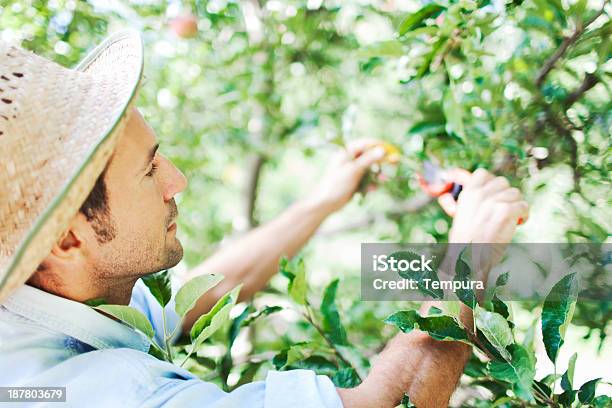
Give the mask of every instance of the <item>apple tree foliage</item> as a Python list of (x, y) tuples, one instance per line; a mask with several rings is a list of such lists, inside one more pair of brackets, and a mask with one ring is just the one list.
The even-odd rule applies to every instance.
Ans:
[[(302, 193), (290, 177), (285, 185), (275, 175), (287, 171), (286, 157), (324, 164), (326, 152), (357, 137), (380, 137), (403, 151), (398, 166), (382, 169), (386, 180), (359, 201), (368, 216), (322, 235), (325, 239), (446, 242), (451, 219), (419, 191), (414, 175), (425, 158), (434, 158), (444, 166), (483, 167), (505, 176), (526, 195), (550, 242), (603, 242), (609, 239), (610, 222), (611, 42), (610, 2), (594, 0), (519, 0), (355, 1), (194, 0), (183, 2), (40, 0), (0, 0), (0, 39), (21, 44), (64, 65), (72, 66), (108, 33), (127, 26), (142, 30), (146, 50), (145, 79), (138, 105), (159, 136), (163, 150), (189, 177), (190, 187), (180, 198), (180, 225), (187, 265), (193, 266), (212, 253), (219, 243), (270, 218)], [(321, 267), (307, 250), (303, 258), (282, 261), (272, 286), (248, 304), (236, 305), (239, 288), (229, 293), (195, 323), (189, 335), (173, 343), (176, 333), (169, 327), (161, 345), (155, 341), (150, 323), (133, 308), (97, 303), (92, 306), (125, 322), (151, 339), (151, 355), (174, 362), (229, 390), (262, 376), (270, 369), (308, 368), (330, 376), (339, 387), (356, 386), (367, 374), (370, 360), (397, 331), (424, 330), (439, 341), (463, 341), (474, 345), (474, 354), (467, 366), (459, 392), (463, 406), (609, 406), (610, 398), (597, 392), (597, 387), (611, 378), (574, 383), (574, 367), (581, 356), (573, 355), (566, 371), (536, 376), (536, 357), (556, 362), (569, 324), (581, 327), (604, 348), (612, 310), (608, 302), (576, 302), (574, 274), (560, 279), (544, 303), (469, 303), (477, 327), (465, 329), (451, 306), (422, 313), (411, 302), (359, 302), (358, 272), (315, 274)], [(161, 306), (172, 307), (181, 318), (193, 307), (195, 299), (218, 283), (220, 276), (198, 277), (172, 296), (169, 273), (163, 271), (144, 280)], [(538, 322), (527, 330), (513, 320), (512, 309), (527, 311)], [(536, 354), (535, 350), (541, 336), (545, 353)], [(402, 404), (411, 406), (407, 395)]]

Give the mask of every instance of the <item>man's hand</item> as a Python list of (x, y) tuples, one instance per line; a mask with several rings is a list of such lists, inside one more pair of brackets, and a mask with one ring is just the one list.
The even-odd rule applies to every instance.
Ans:
[(451, 230), (449, 234), (449, 243), (509, 243), (516, 229), (518, 219), (528, 220), (529, 208), (520, 191), (510, 186), (506, 178), (502, 177), (496, 177), (484, 169), (478, 169), (473, 173), (456, 173), (456, 181), (464, 186), (456, 205), (456, 212)]
[[(468, 345), (457, 342), (443, 342), (435, 340), (423, 332), (413, 331), (407, 334), (401, 333), (392, 339), (373, 365), (368, 377), (358, 387), (351, 389), (337, 389), (345, 407), (349, 408), (384, 407), (393, 407), (398, 404), (404, 392), (407, 392), (411, 400), (417, 407), (440, 408), (446, 407), (472, 350)], [(460, 171), (453, 175), (455, 181), (465, 186), (456, 204), (454, 221), (450, 234), (450, 242), (461, 243), (509, 243), (515, 230), (519, 218), (527, 219), (529, 207), (518, 190), (510, 187), (508, 181), (501, 177), (495, 177), (487, 171), (480, 169), (472, 174)], [(465, 327), (473, 327), (471, 310), (463, 305), (461, 315)], [(497, 249), (505, 245), (494, 245)]]
[(345, 150), (336, 155), (327, 169), (319, 184), (317, 185), (310, 198), (318, 205), (324, 208), (330, 213), (338, 210), (344, 206), (351, 198), (357, 189), (361, 180), (369, 168), (375, 163), (382, 161), (385, 156), (385, 151), (382, 145), (382, 141), (374, 139), (361, 139), (348, 144)]

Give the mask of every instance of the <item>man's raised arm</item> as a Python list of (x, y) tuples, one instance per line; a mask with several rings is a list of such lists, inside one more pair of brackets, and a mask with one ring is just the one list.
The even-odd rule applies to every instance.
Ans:
[(373, 164), (384, 157), (384, 149), (375, 146), (380, 142), (376, 140), (360, 140), (348, 146), (330, 166), (315, 190), (307, 198), (296, 203), (275, 219), (257, 228), (220, 250), (191, 271), (184, 278), (184, 282), (203, 273), (216, 273), (224, 275), (225, 279), (200, 299), (195, 308), (187, 315), (182, 328), (187, 333), (199, 316), (207, 312), (221, 296), (239, 284), (243, 284), (240, 294), (240, 300), (247, 299), (265, 286), (277, 271), (280, 258), (284, 256), (292, 257), (301, 249), (327, 216), (341, 208), (350, 200), (366, 170)]

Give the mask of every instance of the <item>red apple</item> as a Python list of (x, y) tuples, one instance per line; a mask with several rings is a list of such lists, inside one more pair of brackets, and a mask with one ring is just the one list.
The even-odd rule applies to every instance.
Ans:
[(198, 29), (197, 21), (196, 17), (191, 14), (184, 14), (175, 18), (170, 21), (170, 27), (174, 33), (178, 36), (182, 38), (193, 38), (197, 35)]

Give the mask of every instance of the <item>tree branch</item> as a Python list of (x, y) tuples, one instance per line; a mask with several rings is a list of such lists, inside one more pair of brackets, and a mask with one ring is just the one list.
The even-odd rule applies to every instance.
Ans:
[(541, 86), (547, 76), (554, 67), (558, 60), (561, 59), (571, 45), (575, 43), (589, 25), (593, 23), (599, 16), (603, 14), (605, 6), (605, 1), (604, 5), (594, 16), (584, 23), (582, 21), (578, 21), (574, 32), (570, 37), (565, 37), (559, 48), (555, 52), (544, 64), (536, 77), (535, 83), (538, 88)]
[(418, 212), (434, 200), (431, 197), (424, 194), (415, 197), (410, 200), (401, 203), (387, 212), (382, 213), (370, 214), (360, 219), (336, 228), (323, 229), (317, 233), (317, 236), (329, 236), (361, 229), (382, 221), (390, 217), (395, 217), (410, 213)]
[(580, 191), (580, 187), (579, 183), (581, 175), (578, 166), (578, 146), (576, 141), (572, 135), (570, 130), (561, 122), (548, 110), (547, 113), (547, 122), (566, 140), (569, 145), (570, 149), (570, 165), (573, 171), (573, 176), (574, 188), (576, 191)]
[(264, 155), (258, 154), (252, 158), (248, 168), (248, 181), (246, 187), (246, 203), (245, 214), (248, 224), (249, 230), (257, 226), (258, 222), (255, 211), (259, 182), (262, 168), (265, 162)]
[(579, 87), (569, 94), (564, 103), (564, 109), (567, 109), (573, 105), (577, 101), (582, 97), (582, 95), (595, 86), (599, 82), (599, 78), (595, 75), (591, 73), (587, 73), (583, 81)]

